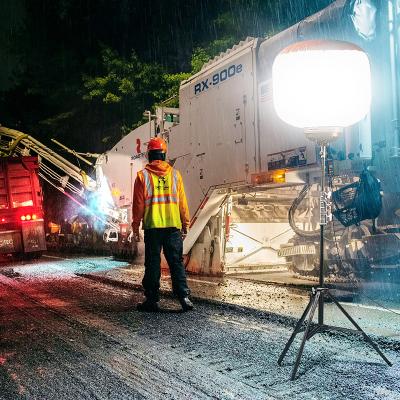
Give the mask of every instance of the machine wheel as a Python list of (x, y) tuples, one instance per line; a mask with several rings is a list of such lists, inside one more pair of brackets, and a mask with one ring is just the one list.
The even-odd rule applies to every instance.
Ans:
[(319, 274), (319, 261), (317, 256), (308, 254), (309, 255), (296, 255), (292, 257), (292, 271), (302, 276), (317, 277)]

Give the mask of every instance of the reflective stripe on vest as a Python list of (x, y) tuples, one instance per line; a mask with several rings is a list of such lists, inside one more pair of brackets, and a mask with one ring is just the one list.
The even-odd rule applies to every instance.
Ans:
[(157, 228), (176, 227), (180, 230), (182, 226), (180, 216), (178, 196), (178, 173), (173, 169), (170, 174), (161, 177), (151, 173), (147, 169), (142, 170), (145, 186), (145, 209), (143, 221), (143, 225), (144, 229)]

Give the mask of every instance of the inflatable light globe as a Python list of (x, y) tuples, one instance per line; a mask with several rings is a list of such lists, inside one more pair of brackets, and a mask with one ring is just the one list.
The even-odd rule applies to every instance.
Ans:
[(285, 48), (277, 56), (272, 66), (273, 96), (275, 109), (280, 119), (293, 126), (304, 129), (309, 133), (314, 130), (335, 137), (344, 127), (349, 126), (363, 119), (370, 109), (371, 97), (371, 77), (369, 60), (365, 52), (357, 46), (351, 43), (340, 41), (310, 40), (296, 43)]

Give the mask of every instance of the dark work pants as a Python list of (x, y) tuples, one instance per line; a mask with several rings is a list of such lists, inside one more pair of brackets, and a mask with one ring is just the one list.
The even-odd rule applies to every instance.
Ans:
[(146, 298), (150, 301), (159, 301), (159, 294), (161, 271), (160, 265), (161, 259), (161, 249), (163, 249), (165, 257), (169, 266), (171, 276), (173, 292), (179, 299), (189, 295), (190, 291), (187, 285), (185, 269), (184, 270), (182, 251), (183, 253), (183, 243), (181, 233), (177, 228), (156, 228), (154, 229), (147, 229), (144, 231), (145, 253), (145, 274), (142, 282), (144, 289)]

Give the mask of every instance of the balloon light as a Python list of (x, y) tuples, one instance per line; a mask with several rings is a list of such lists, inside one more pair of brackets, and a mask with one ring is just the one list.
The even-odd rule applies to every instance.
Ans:
[(369, 112), (371, 100), (371, 77), (369, 60), (365, 52), (355, 44), (339, 41), (331, 41), (314, 40), (299, 42), (289, 46), (282, 50), (275, 59), (272, 69), (273, 89), (273, 99), (276, 112), (281, 119), (287, 123), (296, 127), (308, 129), (316, 128), (328, 131), (336, 131), (360, 121)]
[[(348, 42), (315, 40), (301, 42), (288, 46), (280, 52), (274, 61), (272, 70), (273, 88), (273, 98), (276, 111), (279, 117), (290, 125), (304, 129), (306, 136), (320, 145), (320, 155), (321, 175), (319, 208), (320, 214), (319, 269), (319, 279), (318, 286), (312, 289), (309, 302), (278, 360), (278, 365), (282, 364), (283, 360), (297, 335), (304, 332), (302, 341), (292, 371), (291, 380), (295, 380), (306, 341), (316, 334), (331, 331), (343, 332), (343, 328), (325, 324), (324, 315), (324, 306), (326, 297), (339, 308), (355, 329), (346, 331), (361, 334), (367, 342), (381, 357), (389, 365), (393, 365), (376, 345), (342, 306), (324, 283), (324, 227), (328, 224), (330, 209), (329, 190), (325, 186), (326, 170), (326, 147), (328, 143), (338, 137), (344, 127), (349, 126), (363, 119), (370, 109), (371, 97), (371, 77), (368, 56), (358, 47)], [(313, 317), (318, 308), (318, 322), (312, 326)]]

